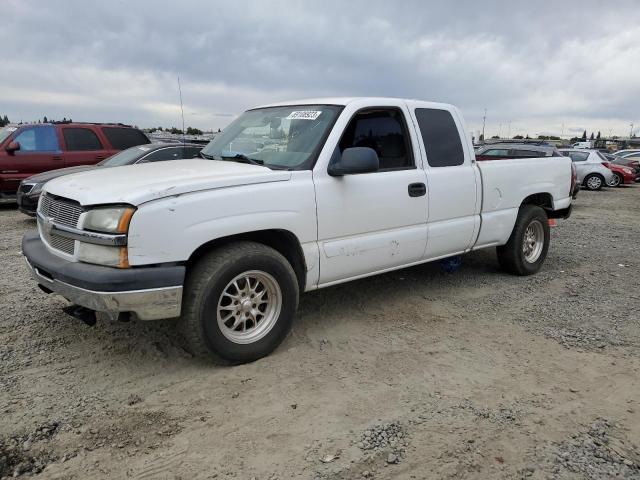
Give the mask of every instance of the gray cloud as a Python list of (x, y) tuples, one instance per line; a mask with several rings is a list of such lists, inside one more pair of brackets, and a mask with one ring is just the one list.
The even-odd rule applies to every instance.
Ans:
[(83, 120), (132, 122), (144, 126), (180, 124), (176, 75), (181, 75), (187, 124), (207, 128), (223, 127), (233, 116), (252, 105), (287, 99), (331, 95), (372, 95), (409, 97), (455, 103), (463, 109), (472, 130), (479, 130), (484, 107), (488, 109), (488, 133), (507, 133), (571, 133), (585, 129), (627, 134), (630, 121), (640, 123), (640, 65), (640, 13), (635, 2), (583, 1), (567, 2), (427, 2), (423, 1), (223, 2), (184, 0), (173, 5), (155, 1), (53, 2), (45, 0), (2, 0), (0, 7), (5, 22), (0, 32), (0, 43), (5, 53), (0, 76), (0, 113), (7, 112), (12, 119), (33, 119), (45, 115)]

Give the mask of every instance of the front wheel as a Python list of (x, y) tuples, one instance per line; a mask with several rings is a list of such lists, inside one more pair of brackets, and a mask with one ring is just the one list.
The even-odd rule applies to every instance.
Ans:
[(185, 287), (181, 319), (181, 329), (189, 350), (196, 355), (217, 357), (233, 363), (243, 363), (256, 360), (269, 354), (280, 344), (290, 330), (297, 307), (299, 294), (296, 276), (289, 262), (277, 251), (262, 244), (251, 242), (238, 242), (217, 249), (200, 259), (188, 274)]
[(611, 187), (617, 187), (621, 185), (624, 181), (624, 180), (621, 174), (614, 172), (612, 178), (608, 184)]
[(547, 215), (542, 208), (532, 205), (524, 205), (520, 208), (517, 220), (509, 240), (505, 245), (497, 247), (498, 260), (502, 268), (511, 273), (522, 276), (534, 274), (539, 271), (547, 255), (550, 239), (550, 234)]
[(585, 187), (589, 190), (594, 191), (599, 190), (603, 187), (604, 183), (604, 178), (597, 174), (590, 174), (585, 178), (584, 183)]

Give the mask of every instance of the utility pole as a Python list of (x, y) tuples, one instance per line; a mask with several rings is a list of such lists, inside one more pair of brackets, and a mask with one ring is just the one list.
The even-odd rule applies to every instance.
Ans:
[(485, 139), (485, 132), (486, 116), (487, 110), (485, 107), (484, 112), (483, 121), (482, 132), (482, 136), (483, 142)]
[(507, 138), (510, 139), (511, 137), (511, 121), (509, 121), (508, 124), (508, 129)]
[(498, 136), (501, 140), (502, 137), (501, 136), (502, 123), (499, 124), (499, 129)]
[(629, 138), (631, 139), (633, 135), (634, 128), (634, 124), (632, 122), (630, 125), (630, 128), (631, 126)]

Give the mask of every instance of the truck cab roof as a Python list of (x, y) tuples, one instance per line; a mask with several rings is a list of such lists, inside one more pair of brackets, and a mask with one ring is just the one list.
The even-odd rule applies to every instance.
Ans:
[(457, 108), (450, 104), (425, 101), (414, 99), (391, 97), (328, 97), (309, 98), (290, 101), (278, 102), (260, 106), (254, 108), (263, 108), (296, 105), (333, 105), (346, 106), (353, 103), (379, 104), (384, 105), (395, 104), (399, 104), (407, 102), (416, 102), (422, 104), (428, 105), (432, 107), (439, 106), (444, 109), (451, 110)]

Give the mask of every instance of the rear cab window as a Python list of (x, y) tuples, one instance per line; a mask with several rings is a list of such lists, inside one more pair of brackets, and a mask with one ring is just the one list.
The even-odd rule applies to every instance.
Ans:
[(464, 164), (464, 152), (459, 132), (452, 114), (446, 110), (430, 108), (415, 108), (415, 114), (425, 150), (427, 162), (432, 167), (444, 167), (459, 166)]

